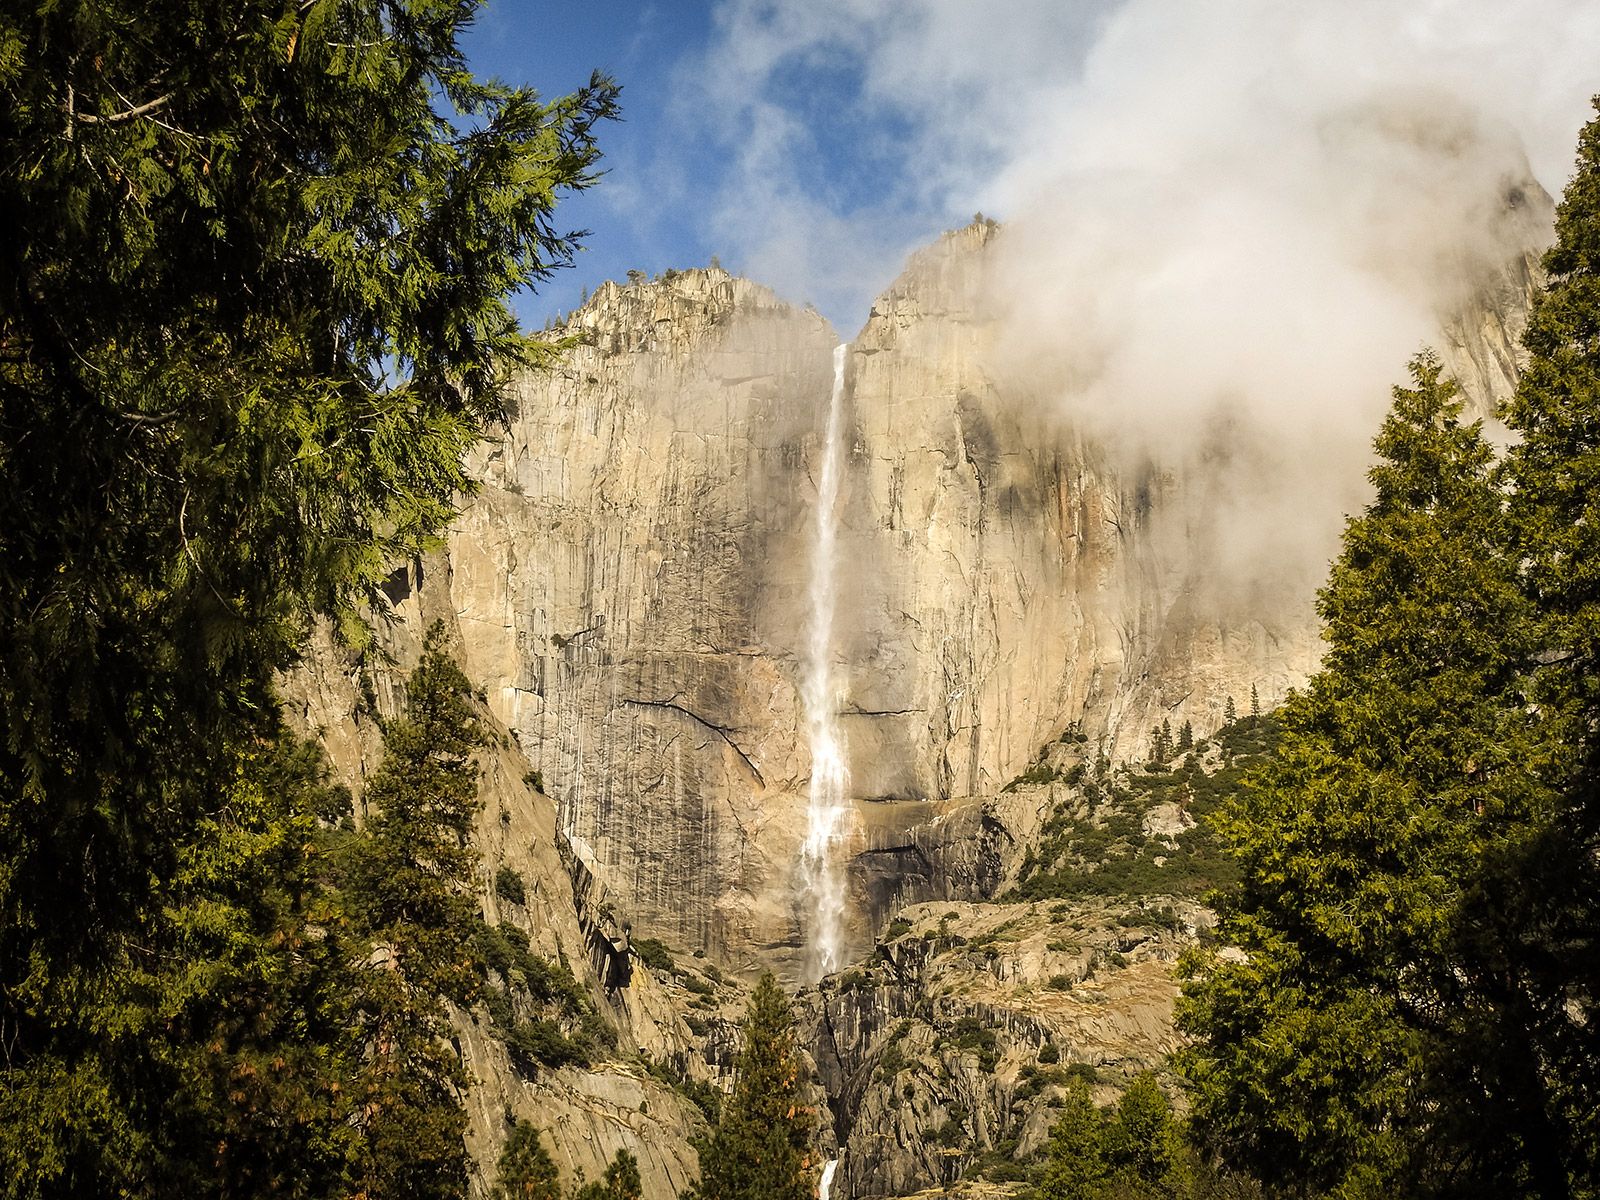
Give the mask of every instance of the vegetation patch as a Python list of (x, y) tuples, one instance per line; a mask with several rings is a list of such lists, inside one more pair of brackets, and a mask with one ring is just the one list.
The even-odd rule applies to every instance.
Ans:
[(630, 947), (633, 953), (648, 967), (655, 970), (674, 974), (677, 969), (675, 960), (667, 946), (658, 939), (646, 937), (630, 939)]
[(519, 906), (526, 905), (526, 890), (524, 880), (520, 873), (508, 866), (503, 865), (497, 869), (494, 880), (495, 894), (502, 899)]
[[(1202, 896), (1233, 881), (1238, 872), (1217, 841), (1214, 818), (1225, 801), (1238, 792), (1251, 769), (1271, 756), (1279, 731), (1274, 715), (1238, 718), (1209, 739), (1197, 742), (1172, 765), (1153, 761), (1139, 766), (1103, 767), (1093, 778), (1081, 778), (1058, 802), (1042, 827), (1039, 842), (1026, 853), (1016, 886), (1002, 898), (1014, 902), (1086, 897)], [(1167, 838), (1145, 834), (1145, 815), (1162, 806), (1171, 806), (1193, 824)]]
[(673, 1063), (661, 1060), (653, 1060), (646, 1057), (644, 1061), (650, 1075), (674, 1089), (695, 1105), (713, 1126), (720, 1120), (723, 1094), (715, 1085), (703, 1080), (694, 1079)]

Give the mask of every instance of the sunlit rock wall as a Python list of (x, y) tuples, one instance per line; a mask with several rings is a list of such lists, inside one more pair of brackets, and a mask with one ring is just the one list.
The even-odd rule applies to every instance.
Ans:
[(638, 924), (678, 945), (709, 948), (734, 965), (753, 965), (799, 937), (795, 901), (788, 885), (809, 760), (797, 727), (795, 648), (801, 626), (818, 406), (828, 397), (834, 336), (820, 316), (783, 305), (766, 290), (713, 269), (685, 273), (657, 282), (603, 288), (562, 332), (584, 339), (551, 369), (526, 375), (515, 387), (511, 426), (476, 463), (485, 487), (450, 533), (448, 588), (463, 630), (466, 671), (487, 687), (493, 708), (514, 732), (560, 807), (562, 827), (593, 858)]
[[(712, 268), (604, 287), (558, 331), (577, 344), (515, 385), (510, 426), (476, 457), (483, 486), (452, 530), (438, 581), (461, 631), (464, 664), (557, 801), (560, 824), (640, 929), (747, 971), (769, 963), (795, 977), (804, 918), (795, 871), (809, 765), (797, 693), (815, 483), (835, 335), (818, 314), (786, 305), (765, 289)], [(1220, 724), (1226, 702), (1273, 704), (1312, 670), (1320, 650), (1312, 602), (1321, 567), (1240, 573), (1222, 566), (1228, 514), (1250, 500), (1238, 463), (1272, 448), (1223, 426), (1169, 463), (1093, 443), (998, 355), (998, 328), (984, 310), (997, 227), (981, 221), (925, 249), (878, 302), (853, 344), (847, 368), (848, 455), (842, 490), (838, 675), (858, 815), (851, 837), (854, 948), (868, 946), (872, 920), (907, 900), (971, 894), (1003, 873), (989, 860), (996, 833), (974, 814), (1067, 727), (1077, 727), (1097, 752), (1136, 756), (1162, 719), (1204, 732)], [(1441, 345), (1481, 412), (1510, 388), (1533, 269), (1519, 258), (1442, 326)]]

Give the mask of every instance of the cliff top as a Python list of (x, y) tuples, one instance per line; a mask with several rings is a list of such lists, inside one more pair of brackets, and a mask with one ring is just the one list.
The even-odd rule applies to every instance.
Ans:
[[(557, 336), (580, 336), (595, 346), (630, 342), (629, 334), (643, 334), (670, 327), (680, 339), (689, 342), (736, 310), (810, 314), (828, 324), (814, 309), (787, 301), (767, 286), (713, 265), (705, 267), (670, 269), (654, 277), (631, 271), (625, 281), (606, 281), (551, 330)], [(925, 310), (967, 306), (970, 267), (1002, 228), (999, 223), (978, 213), (968, 225), (947, 231), (909, 257), (903, 270), (875, 299), (867, 323), (905, 299), (914, 297)]]
[(772, 289), (714, 266), (666, 271), (652, 278), (633, 271), (626, 282), (606, 281), (553, 330), (559, 336), (581, 336), (586, 343), (615, 350), (633, 347), (639, 339), (659, 340), (669, 332), (673, 341), (689, 344), (736, 311), (793, 315), (805, 312), (826, 326), (823, 316), (783, 300)]

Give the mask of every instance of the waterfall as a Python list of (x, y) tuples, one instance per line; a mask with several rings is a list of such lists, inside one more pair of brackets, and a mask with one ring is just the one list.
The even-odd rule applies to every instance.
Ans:
[(807, 833), (801, 853), (801, 873), (812, 922), (807, 935), (807, 967), (814, 980), (841, 967), (845, 886), (834, 852), (845, 822), (848, 773), (838, 722), (839, 691), (833, 668), (834, 617), (837, 599), (837, 507), (843, 456), (843, 398), (847, 344), (834, 348), (833, 377), (815, 511), (815, 534), (809, 593), (811, 609), (804, 659), (805, 673), (801, 689), (811, 753)]
[(819, 1187), (818, 1200), (830, 1200), (830, 1195), (833, 1178), (838, 1164), (838, 1159), (828, 1160), (823, 1169)]

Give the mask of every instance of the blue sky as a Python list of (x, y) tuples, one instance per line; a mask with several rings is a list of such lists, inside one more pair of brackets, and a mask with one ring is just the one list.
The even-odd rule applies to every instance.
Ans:
[[(575, 265), (516, 302), (523, 324), (533, 328), (576, 307), (585, 291), (634, 269), (648, 273), (707, 264), (712, 256), (777, 288), (795, 302), (815, 302), (838, 326), (852, 331), (863, 320), (868, 293), (888, 280), (851, 280), (848, 286), (815, 296), (783, 289), (789, 279), (764, 277), (744, 244), (750, 239), (718, 231), (729, 206), (741, 206), (738, 157), (744, 140), (737, 116), (705, 93), (705, 76), (723, 71), (729, 32), (713, 17), (717, 5), (686, 0), (588, 0), (579, 4), (531, 0), (489, 0), (464, 42), (476, 72), (534, 86), (547, 98), (570, 92), (600, 68), (622, 84), (623, 120), (601, 128), (606, 176), (591, 191), (567, 197), (560, 210), (561, 225), (591, 231)], [(804, 124), (805, 142), (788, 162), (795, 175), (783, 187), (870, 227), (886, 223), (885, 238), (895, 246), (928, 239), (942, 228), (936, 215), (884, 199), (896, 192), (905, 164), (895, 150), (901, 117), (891, 108), (867, 117), (861, 64), (848, 53), (821, 53), (777, 62), (751, 89)]]
[[(1409, 258), (1426, 274), (1417, 244), (1477, 236), (1450, 224), (1448, 209), (1515, 166), (1519, 145), (1548, 189), (1559, 192), (1593, 92), (1600, 6), (1589, 0), (1301, 0), (711, 0), (488, 0), (464, 45), (475, 70), (559, 96), (604, 69), (622, 85), (623, 120), (600, 130), (608, 173), (592, 191), (565, 200), (560, 223), (592, 231), (577, 264), (517, 303), (528, 327), (569, 311), (602, 280), (706, 264), (712, 256), (796, 303), (814, 303), (849, 338), (913, 250), (980, 211), (1008, 222), (1031, 247), (1007, 286), (1052, 329), (1094, 323), (1110, 338), (1147, 320), (1149, 288), (1186, 280), (1202, 295), (1219, 295), (1276, 253), (1294, 255), (1302, 279), (1309, 249), (1338, 271)], [(1465, 122), (1486, 152), (1467, 161), (1421, 160), (1373, 115), (1387, 112), (1423, 126)], [(1314, 324), (1327, 319), (1312, 304), (1289, 313)], [(1394, 214), (1414, 214), (1421, 230), (1391, 228)], [(1215, 302), (1177, 306), (1185, 321)]]
[(667, 267), (703, 264), (714, 250), (705, 243), (698, 222), (678, 204), (631, 212), (612, 201), (613, 188), (626, 188), (630, 197), (649, 187), (646, 173), (664, 133), (674, 64), (707, 38), (710, 12), (706, 6), (686, 3), (663, 6), (631, 0), (585, 0), (579, 3), (553, 3), (546, 0), (490, 0), (466, 40), (466, 50), (477, 73), (536, 87), (547, 99), (570, 92), (587, 81), (592, 70), (606, 71), (623, 84), (624, 120), (601, 129), (607, 177), (588, 192), (567, 197), (559, 211), (562, 226), (592, 231), (575, 265), (544, 284), (539, 295), (522, 297), (517, 307), (525, 325), (536, 327), (576, 306), (583, 291), (635, 268), (654, 273)]

